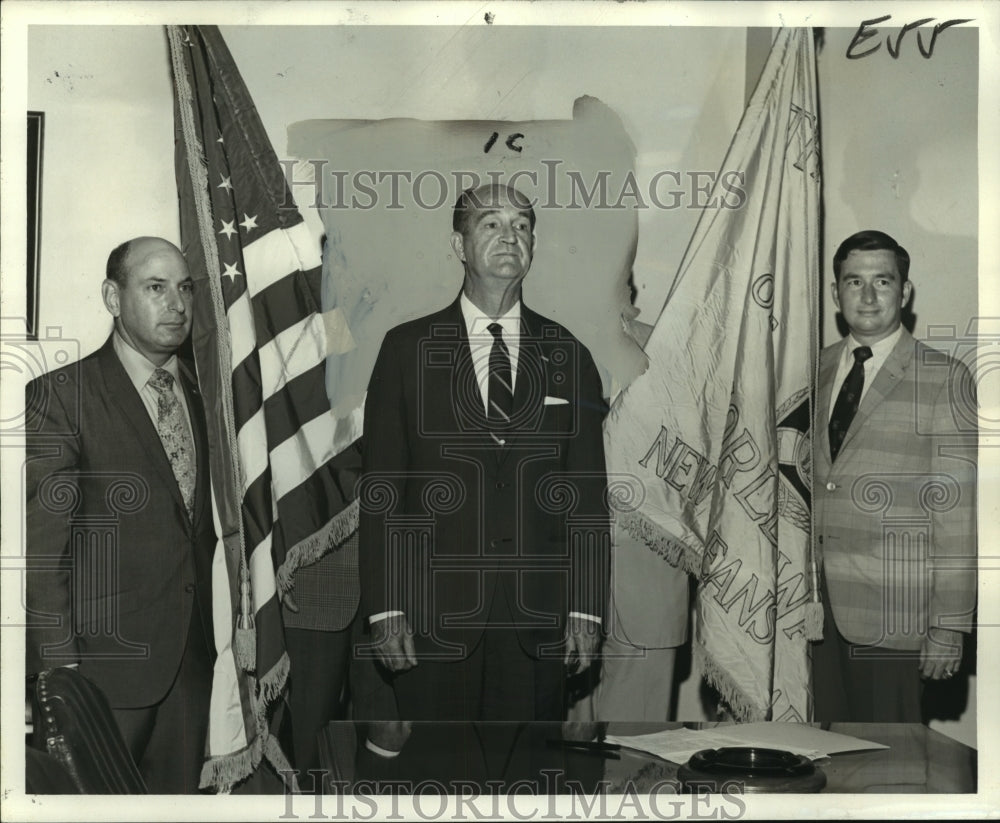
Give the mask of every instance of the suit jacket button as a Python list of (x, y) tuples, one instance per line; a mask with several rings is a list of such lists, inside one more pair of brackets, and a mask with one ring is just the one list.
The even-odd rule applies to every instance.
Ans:
[(191, 583), (187, 583), (184, 588), (185, 592), (189, 593), (193, 593), (195, 590), (195, 584)]
[(826, 485), (826, 490), (829, 491), (835, 491), (837, 487), (837, 485), (833, 482), (828, 482)]
[(496, 487), (499, 491), (500, 490), (504, 489), (506, 485), (503, 481), (497, 481), (496, 483)]
[(491, 549), (497, 549), (498, 545), (498, 541), (495, 539), (491, 539), (489, 544)]

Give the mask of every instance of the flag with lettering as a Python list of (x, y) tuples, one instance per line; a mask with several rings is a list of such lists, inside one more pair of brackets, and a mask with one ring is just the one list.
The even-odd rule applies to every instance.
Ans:
[[(340, 547), (357, 526), (357, 504), (352, 499), (358, 466), (348, 450), (360, 432), (332, 416), (325, 385), (330, 319), (321, 312), (321, 250), (294, 205), (280, 165), (230, 53), (216, 27), (167, 26), (175, 93), (176, 172), (180, 201), (182, 246), (195, 282), (194, 353), (208, 420), (213, 507), (218, 543), (213, 569), (213, 624), (217, 652), (202, 786), (226, 791), (253, 773), (265, 756), (276, 769), (290, 768), (271, 730), (275, 706), (283, 692), (289, 672), (280, 607), (296, 569)], [(357, 590), (356, 556), (344, 551), (340, 578), (344, 588)]]
[[(715, 189), (695, 228), (670, 294), (646, 346), (651, 366), (617, 399), (605, 428), (613, 502), (619, 527), (639, 539), (637, 551), (654, 552), (666, 563), (685, 567), (698, 581), (695, 645), (703, 673), (739, 719), (807, 720), (810, 713), (806, 614), (811, 595), (810, 540), (810, 386), (816, 358), (820, 173), (813, 36), (810, 29), (781, 29), (723, 162)], [(742, 194), (734, 202), (733, 180), (740, 180)], [(616, 557), (616, 563), (629, 563), (628, 552)]]

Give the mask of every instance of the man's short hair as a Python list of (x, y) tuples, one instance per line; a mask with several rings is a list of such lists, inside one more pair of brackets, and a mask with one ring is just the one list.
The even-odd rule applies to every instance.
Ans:
[(833, 264), (835, 279), (838, 283), (842, 265), (852, 251), (863, 251), (888, 250), (894, 253), (896, 260), (901, 282), (907, 281), (910, 259), (908, 252), (896, 240), (886, 233), (876, 230), (863, 230), (852, 235), (842, 242), (834, 255)]
[(473, 188), (467, 189), (460, 194), (454, 206), (453, 213), (453, 230), (461, 234), (465, 234), (474, 215), (479, 211), (496, 206), (501, 192), (505, 193), (508, 201), (514, 206), (527, 213), (531, 229), (534, 230), (536, 217), (529, 198), (514, 187), (504, 184), (486, 184)]
[(122, 287), (126, 285), (128, 273), (127, 262), (127, 258), (130, 251), (132, 241), (130, 240), (122, 243), (111, 252), (108, 258), (106, 270), (106, 278), (112, 281)]

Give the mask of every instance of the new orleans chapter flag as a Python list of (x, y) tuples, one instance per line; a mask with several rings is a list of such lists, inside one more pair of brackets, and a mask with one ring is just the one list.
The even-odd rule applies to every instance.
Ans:
[[(195, 282), (194, 354), (208, 417), (213, 508), (219, 541), (213, 566), (213, 625), (217, 652), (202, 786), (227, 790), (252, 773), (265, 755), (276, 769), (290, 768), (271, 731), (273, 707), (285, 688), (289, 667), (279, 606), (295, 570), (341, 545), (357, 527), (357, 504), (352, 502), (357, 471), (348, 449), (359, 432), (334, 420), (325, 386), (330, 319), (320, 311), (321, 251), (294, 205), (281, 168), (234, 62), (216, 27), (167, 27), (175, 90), (176, 172), (180, 200), (182, 244)], [(344, 553), (344, 580), (356, 579), (356, 556)]]
[(819, 203), (820, 183), (814, 47), (810, 29), (783, 29), (779, 34), (723, 163), (722, 172), (742, 172), (744, 196), (738, 206), (718, 184), (697, 225), (664, 308), (645, 348), (652, 365), (615, 402), (605, 429), (612, 495), (618, 487), (617, 523), (667, 563), (683, 566), (698, 579), (696, 647), (704, 674), (740, 719), (805, 720), (810, 711), (805, 613), (810, 597), (809, 550), (810, 528), (810, 385), (816, 353)]

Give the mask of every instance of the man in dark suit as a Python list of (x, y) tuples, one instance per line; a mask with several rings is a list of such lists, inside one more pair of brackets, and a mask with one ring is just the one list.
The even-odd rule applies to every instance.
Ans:
[(128, 746), (151, 793), (196, 792), (205, 748), (212, 666), (210, 567), (214, 542), (204, 413), (193, 373), (175, 355), (192, 328), (192, 282), (184, 258), (175, 246), (161, 238), (141, 237), (122, 244), (111, 253), (102, 290), (104, 304), (114, 318), (114, 330), (104, 346), (84, 359), (34, 379), (27, 389), (28, 426), (26, 480), (27, 551), (31, 570), (27, 583), (29, 673), (63, 665), (75, 666), (104, 691)]
[(869, 229), (845, 239), (834, 256), (833, 298), (849, 330), (848, 337), (821, 352), (814, 456), (817, 550), (822, 560), (824, 639), (813, 650), (813, 682), (816, 720), (920, 723), (922, 681), (952, 678), (961, 663), (963, 634), (971, 631), (976, 592), (976, 401), (971, 376), (964, 364), (915, 340), (901, 325), (901, 312), (910, 299), (909, 255), (892, 237)]
[(589, 352), (564, 327), (533, 312), (521, 302), (521, 285), (533, 258), (535, 213), (526, 197), (512, 188), (493, 184), (462, 193), (454, 208), (452, 246), (465, 271), (462, 293), (449, 307), (392, 329), (385, 337), (372, 375), (366, 400), (359, 547), (363, 607), (370, 623), (373, 652), (392, 677), (401, 719), (562, 720), (566, 673), (589, 666), (598, 650), (608, 593), (609, 536), (602, 426), (605, 409), (598, 372)]

